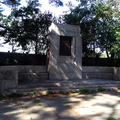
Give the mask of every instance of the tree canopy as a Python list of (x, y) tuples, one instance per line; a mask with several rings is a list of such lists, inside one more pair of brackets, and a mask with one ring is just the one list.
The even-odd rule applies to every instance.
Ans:
[(63, 6), (63, 1), (59, 0), (49, 0), (49, 4), (52, 4), (59, 7), (59, 6)]
[[(108, 58), (119, 58), (120, 56), (120, 11), (119, 6), (120, 6), (119, 2), (112, 0), (76, 0), (74, 1), (79, 1), (80, 4), (74, 8), (69, 6), (72, 5), (72, 1), (68, 1), (68, 6), (70, 9), (69, 14), (64, 15), (63, 17), (63, 21), (68, 24), (71, 24), (80, 26), (82, 32), (83, 46), (83, 56), (90, 56), (96, 54), (95, 51), (96, 48), (100, 48), (101, 52), (106, 51), (106, 54)], [(2, 13), (2, 7), (0, 7), (0, 35), (4, 37), (5, 43), (9, 43), (13, 46), (13, 50), (11, 51), (15, 51), (15, 46), (20, 47), (22, 47), (23, 50), (27, 50), (29, 52), (30, 48), (34, 50), (36, 54), (40, 53), (40, 51), (44, 51), (45, 50), (47, 41), (46, 42), (46, 37), (48, 33), (48, 28), (50, 25), (52, 21), (60, 21), (61, 23), (61, 18), (60, 20), (52, 19), (52, 14), (48, 12), (44, 13), (41, 12), (40, 7), (41, 5), (38, 0), (28, 0), (27, 5), (26, 7), (18, 7), (20, 4), (20, 0), (1, 0), (0, 3), (4, 4), (11, 7), (12, 11), (10, 15), (8, 16), (3, 16)], [(58, 7), (60, 6), (64, 6), (63, 0), (49, 0), (49, 3), (54, 5)]]
[(18, 9), (14, 9), (9, 16), (4, 19), (3, 18), (3, 23), (5, 23), (1, 26), (4, 28), (1, 32), (4, 37), (5, 43), (9, 43), (13, 46), (13, 50), (11, 51), (15, 51), (14, 48), (15, 46), (19, 47), (21, 46), (23, 50), (27, 50), (28, 52), (32, 49), (37, 54), (41, 52), (41, 51), (44, 52), (46, 45), (46, 37), (48, 33), (48, 27), (50, 26), (51, 22), (52, 14), (48, 12), (49, 13), (42, 13), (39, 8), (40, 8), (40, 4), (37, 0), (31, 1), (33, 0), (29, 0), (28, 3), (29, 4), (25, 7), (21, 7)]
[(120, 41), (119, 37), (120, 29), (120, 11), (117, 5), (119, 5), (118, 4), (111, 0), (107, 1), (102, 1), (96, 0), (98, 1), (92, 0), (87, 1), (83, 0), (79, 0), (82, 2), (74, 9), (72, 9), (70, 13), (65, 15), (64, 18), (65, 23), (76, 25), (78, 25), (80, 26), (82, 31), (83, 45), (83, 55), (86, 56), (90, 55), (93, 52), (95, 52), (95, 48), (100, 48), (102, 52), (103, 51), (106, 51), (108, 57), (113, 57), (113, 58), (117, 57), (118, 59), (120, 52)]

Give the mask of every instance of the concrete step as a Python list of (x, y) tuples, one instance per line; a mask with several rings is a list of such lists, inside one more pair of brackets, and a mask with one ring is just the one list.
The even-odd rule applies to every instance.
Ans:
[(32, 85), (32, 87), (28, 86), (30, 87), (26, 86), (25, 88), (25, 85), (22, 89), (22, 87), (16, 88), (19, 90), (28, 90), (29, 89), (34, 90), (38, 88), (42, 90), (56, 90), (65, 89), (63, 90), (68, 89), (78, 89), (85, 88), (89, 88), (93, 89), (102, 87), (106, 88), (104, 87), (120, 87), (120, 85), (116, 84), (111, 85), (113, 84), (109, 84), (107, 85), (93, 85), (95, 86), (91, 85), (89, 85), (83, 86), (85, 85), (73, 86), (66, 86), (68, 85), (64, 86), (38, 86), (38, 85), (33, 87)]
[[(12, 90), (9, 91), (9, 95), (10, 93), (14, 93), (26, 95), (33, 94), (42, 93), (46, 93), (48, 90), (53, 92), (57, 92), (61, 91), (66, 92), (76, 92), (80, 90), (81, 89), (86, 89), (93, 90), (97, 90), (98, 88), (84, 87), (80, 87), (82, 88), (77, 89), (79, 88), (71, 89), (73, 88), (69, 88), (65, 89), (67, 88), (57, 89), (54, 88), (48, 89), (37, 90), (33, 89), (28, 89), (24, 90), (26, 89), (20, 90), (16, 89)], [(107, 90), (111, 89), (115, 89), (119, 87), (102, 87), (105, 88)]]
[(57, 82), (59, 81), (55, 82), (52, 81), (51, 83), (50, 80), (46, 81), (42, 81), (41, 79), (41, 81), (37, 83), (32, 83), (34, 82), (24, 85), (19, 85), (18, 88), (27, 88), (25, 87), (29, 88), (34, 87), (40, 87), (38, 86), (43, 87), (67, 87), (65, 86), (69, 87), (73, 87), (86, 86), (95, 86), (93, 87), (98, 86), (102, 86), (109, 85), (109, 86), (113, 85), (111, 86), (116, 85), (120, 85), (120, 81), (105, 82), (95, 82), (97, 83), (93, 82), (95, 83), (89, 82), (85, 82), (87, 83), (81, 82), (72, 82), (66, 81), (68, 82), (64, 81), (66, 82), (61, 81), (63, 82)]
[(58, 81), (60, 82), (56, 81), (57, 82), (51, 81), (50, 83), (50, 80), (46, 80), (48, 81), (43, 81), (40, 83), (35, 84), (19, 85), (17, 89), (13, 89), (9, 91), (12, 92), (16, 92), (21, 94), (35, 92), (48, 91), (46, 90), (55, 91), (78, 91), (80, 89), (94, 89), (103, 88), (107, 89), (120, 88), (120, 81), (107, 81), (107, 80), (103, 82), (104, 81), (94, 82), (92, 81), (91, 83), (88, 79), (88, 82), (84, 81), (80, 82), (74, 81), (75, 82), (67, 81)]

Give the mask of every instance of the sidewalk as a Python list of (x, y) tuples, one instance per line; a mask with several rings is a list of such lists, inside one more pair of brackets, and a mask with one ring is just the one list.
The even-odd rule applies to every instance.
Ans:
[(111, 116), (115, 118), (117, 119), (115, 120), (120, 120), (120, 92), (111, 91), (109, 92), (98, 93), (94, 94), (82, 95), (77, 94), (73, 95), (64, 95), (53, 97), (44, 96), (32, 97), (31, 96), (23, 97), (17, 99), (11, 100), (1, 101), (0, 104), (0, 120), (106, 120)]

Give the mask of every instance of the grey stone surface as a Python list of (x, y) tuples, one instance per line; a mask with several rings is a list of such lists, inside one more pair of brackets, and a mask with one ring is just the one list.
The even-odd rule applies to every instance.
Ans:
[(20, 105), (19, 101), (3, 101), (5, 102), (0, 102), (0, 120), (30, 120), (30, 116), (25, 114), (23, 111), (21, 106)]
[(18, 72), (17, 71), (9, 70), (5, 69), (7, 70), (1, 70), (0, 68), (0, 81), (1, 87), (1, 91), (8, 90), (11, 88), (13, 88), (17, 87), (18, 81)]
[(18, 66), (0, 66), (0, 71), (8, 71), (6, 70), (15, 71), (21, 72), (24, 71), (25, 72), (26, 71), (30, 73), (39, 72), (46, 72), (46, 66), (32, 65), (28, 66), (24, 65), (25, 66), (20, 65)]
[[(68, 96), (66, 95), (58, 96), (54, 97), (40, 96), (35, 97), (33, 96), (28, 96), (20, 98), (13, 100), (0, 101), (0, 120), (106, 120), (111, 116), (112, 116), (117, 120), (120, 118), (120, 92), (108, 91), (107, 92), (101, 93), (92, 94), (84, 95), (76, 94)], [(35, 100), (38, 100), (38, 102), (35, 102)]]
[(83, 80), (84, 79), (114, 79), (114, 68), (112, 67), (103, 67), (99, 66), (101, 67), (97, 66), (83, 66), (82, 73)]
[(14, 88), (16, 88), (18, 85), (18, 80), (20, 84), (20, 82), (24, 82), (22, 83), (26, 82), (28, 80), (36, 80), (37, 82), (38, 78), (40, 80), (44, 80), (48, 79), (48, 74), (46, 72), (46, 66), (39, 66), (35, 65), (37, 66), (0, 66), (0, 91), (8, 90)]
[(106, 72), (105, 73), (113, 72), (113, 67), (109, 67), (95, 66), (83, 66), (82, 72), (104, 72), (102, 73)]
[(120, 80), (120, 67), (114, 67), (114, 79), (116, 80)]
[(15, 71), (9, 70), (5, 69), (7, 70), (0, 70), (0, 80), (11, 80), (16, 79), (16, 76), (14, 72)]

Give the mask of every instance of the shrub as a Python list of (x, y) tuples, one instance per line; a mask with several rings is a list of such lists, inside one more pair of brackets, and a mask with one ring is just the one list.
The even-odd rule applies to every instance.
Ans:
[(101, 87), (99, 89), (98, 87), (98, 92), (102, 92), (106, 90), (105, 88)]
[(64, 94), (64, 92), (62, 91), (58, 91), (58, 94)]
[(47, 91), (46, 92), (47, 96), (49, 94), (53, 94), (53, 92), (49, 90)]
[(115, 118), (111, 116), (107, 119), (110, 120), (115, 120)]
[(90, 92), (90, 90), (86, 89), (80, 89), (79, 92), (83, 94), (86, 94)]

